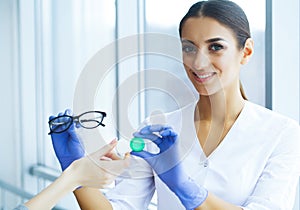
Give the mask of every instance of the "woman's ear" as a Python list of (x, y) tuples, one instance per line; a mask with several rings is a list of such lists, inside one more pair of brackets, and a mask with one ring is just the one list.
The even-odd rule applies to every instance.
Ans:
[(250, 38), (248, 38), (245, 43), (245, 45), (243, 49), (243, 55), (240, 63), (243, 65), (247, 63), (252, 55), (254, 50), (254, 41)]

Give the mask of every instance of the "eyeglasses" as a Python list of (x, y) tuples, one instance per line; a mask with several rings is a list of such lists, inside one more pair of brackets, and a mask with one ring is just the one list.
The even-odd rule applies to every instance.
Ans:
[(84, 128), (88, 129), (92, 129), (97, 127), (100, 125), (104, 127), (105, 126), (102, 122), (106, 114), (105, 112), (97, 111), (90, 111), (80, 114), (82, 115), (74, 116), (64, 115), (56, 117), (48, 121), (50, 130), (49, 134), (56, 133), (61, 133), (69, 129), (70, 127), (73, 123), (74, 122)]

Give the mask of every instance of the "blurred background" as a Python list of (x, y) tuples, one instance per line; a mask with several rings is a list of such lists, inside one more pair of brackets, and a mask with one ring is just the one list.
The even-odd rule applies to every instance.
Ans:
[[(101, 83), (94, 94), (94, 103), (91, 108), (107, 112), (108, 116), (105, 120), (106, 128), (99, 128), (102, 135), (109, 141), (115, 136), (123, 138), (121, 131), (126, 129), (129, 123), (134, 129), (146, 117), (157, 110), (165, 112), (181, 107), (173, 96), (162, 90), (173, 85), (172, 76), (167, 80), (157, 80), (156, 88), (146, 88), (152, 83), (150, 74), (147, 78), (148, 70), (157, 70), (171, 74), (185, 82), (187, 79), (180, 60), (173, 57), (150, 53), (146, 53), (146, 48), (152, 44), (149, 40), (141, 38), (137, 34), (153, 33), (178, 39), (178, 26), (181, 19), (195, 0), (125, 0), (10, 0), (0, 0), (0, 91), (1, 95), (0, 146), (0, 209), (4, 210), (11, 209), (40, 191), (59, 175), (60, 168), (52, 147), (48, 127), (48, 117), (69, 108), (74, 108), (75, 90), (83, 70), (97, 52), (105, 53), (111, 60), (111, 66), (104, 70), (105, 74), (102, 78)], [(233, 0), (243, 8), (250, 22), (252, 36), (255, 42), (255, 53), (249, 64), (242, 68), (242, 82), (249, 100), (272, 109), (299, 121), (300, 116), (299, 97), (299, 0), (280, 1), (262, 0)], [(80, 209), (71, 193), (57, 205), (56, 209)], [(117, 42), (129, 37), (136, 50), (136, 55), (120, 56), (123, 41)], [(131, 81), (131, 91), (134, 95), (128, 106), (124, 108), (127, 103), (128, 88), (124, 90), (125, 84), (134, 75), (135, 79)], [(294, 210), (299, 210), (299, 191)], [(185, 95), (184, 89), (176, 97), (184, 99)], [(155, 209), (155, 197), (148, 209)], [(175, 44), (172, 48), (181, 52), (180, 46)]]

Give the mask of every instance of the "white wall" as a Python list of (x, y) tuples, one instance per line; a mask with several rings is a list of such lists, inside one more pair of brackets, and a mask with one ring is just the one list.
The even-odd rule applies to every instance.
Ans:
[(299, 0), (290, 0), (288, 1), (273, 1), (273, 59), (273, 109), (293, 118), (299, 122), (299, 93), (299, 43)]
[[(299, 122), (300, 116), (300, 108), (299, 104), (300, 100), (299, 85), (299, 45), (299, 0), (290, 0), (288, 1), (272, 1), (273, 7), (273, 28), (272, 32), (273, 36), (273, 40), (272, 47), (273, 47), (272, 62), (273, 69), (272, 74), (272, 79), (273, 83), (272, 87), (273, 101), (272, 100), (273, 110), (277, 111), (294, 119)], [(296, 202), (294, 210), (299, 210), (299, 188), (296, 198)]]
[[(1, 71), (0, 82), (0, 93), (1, 99), (0, 108), (1, 112), (0, 129), (1, 134), (0, 141), (0, 165), (1, 169), (0, 178), (8, 183), (18, 186), (22, 185), (23, 181), (20, 177), (21, 172), (20, 168), (23, 167), (20, 136), (20, 120), (21, 118), (19, 110), (20, 99), (19, 97), (20, 91), (18, 61), (18, 53), (19, 47), (16, 41), (18, 38), (18, 29), (17, 24), (18, 18), (17, 13), (17, 5), (15, 1), (0, 1), (0, 44), (1, 48), (0, 53), (0, 67)], [(9, 206), (18, 200), (8, 195), (2, 200), (6, 201), (5, 205)]]

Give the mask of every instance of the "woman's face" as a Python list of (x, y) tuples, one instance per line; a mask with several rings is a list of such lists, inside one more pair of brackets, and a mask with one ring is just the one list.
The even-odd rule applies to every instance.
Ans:
[(232, 31), (228, 28), (222, 25), (214, 19), (206, 17), (200, 17), (198, 18), (191, 18), (187, 19), (182, 28), (182, 35), (181, 39), (182, 43), (182, 53), (184, 66), (188, 76), (191, 81), (200, 95), (211, 95), (223, 90), (228, 91), (239, 87), (239, 73), (243, 56), (243, 50), (239, 50), (237, 46), (237, 41)]

